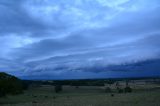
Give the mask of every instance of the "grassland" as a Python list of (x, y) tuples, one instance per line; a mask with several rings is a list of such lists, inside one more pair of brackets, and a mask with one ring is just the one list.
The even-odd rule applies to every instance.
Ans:
[[(157, 86), (153, 85), (148, 86), (146, 87), (141, 85), (140, 87), (134, 88), (132, 93), (122, 93), (120, 94), (113, 90), (113, 93), (105, 93), (103, 87), (93, 86), (82, 86), (78, 88), (74, 86), (63, 86), (63, 91), (59, 93), (55, 93), (54, 90), (54, 86), (53, 86), (33, 87), (28, 90), (24, 92), (24, 94), (13, 96), (8, 96), (4, 98), (0, 98), (0, 106), (160, 106), (160, 90)], [(110, 95), (113, 94), (112, 96)]]

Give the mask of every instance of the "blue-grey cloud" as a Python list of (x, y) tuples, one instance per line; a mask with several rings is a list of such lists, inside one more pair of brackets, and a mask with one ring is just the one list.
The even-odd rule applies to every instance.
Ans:
[[(160, 43), (160, 15), (158, 14), (160, 9), (160, 4), (159, 0), (139, 0), (135, 1), (129, 0), (94, 0), (96, 1), (88, 0), (55, 0), (51, 1), (47, 0), (24, 0), (11, 1), (1, 0), (0, 3), (0, 46), (1, 50), (0, 55), (0, 70), (14, 74), (18, 76), (25, 77), (30, 76), (30, 78), (44, 76), (52, 76), (56, 78), (74, 78), (78, 78), (109, 77), (116, 77), (123, 76), (124, 71), (126, 76), (132, 76), (131, 74), (139, 76), (138, 73), (149, 75), (152, 71), (150, 71), (144, 67), (135, 66), (134, 64), (138, 64), (150, 60), (156, 60), (160, 58), (160, 51), (159, 47)], [(136, 70), (138, 70), (145, 71), (141, 73)], [(153, 74), (156, 74), (153, 70)]]

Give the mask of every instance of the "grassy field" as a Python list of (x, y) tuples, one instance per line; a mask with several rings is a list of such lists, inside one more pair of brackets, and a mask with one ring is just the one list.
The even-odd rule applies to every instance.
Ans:
[(151, 89), (139, 90), (135, 89), (132, 93), (123, 93), (119, 94), (115, 92), (114, 93), (113, 92), (114, 96), (111, 96), (111, 93), (105, 93), (103, 87), (91, 86), (90, 87), (84, 86), (77, 88), (76, 88), (73, 86), (65, 86), (63, 87), (63, 91), (59, 93), (55, 93), (54, 91), (54, 87), (52, 86), (46, 86), (44, 87), (37, 87), (31, 88), (28, 90), (24, 92), (24, 94), (13, 96), (8, 96), (4, 98), (0, 98), (0, 106), (160, 106), (160, 89)]

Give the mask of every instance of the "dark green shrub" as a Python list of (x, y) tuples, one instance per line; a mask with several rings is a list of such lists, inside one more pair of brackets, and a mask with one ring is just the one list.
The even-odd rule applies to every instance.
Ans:
[(57, 93), (61, 91), (62, 91), (62, 85), (55, 85), (55, 92)]
[(114, 97), (114, 94), (111, 94), (111, 97)]
[(113, 80), (109, 80), (105, 82), (108, 84), (110, 84), (110, 85), (115, 83), (115, 81)]
[(128, 87), (125, 87), (124, 90), (126, 93), (131, 93), (132, 91), (132, 87), (131, 89), (128, 85)]
[(123, 93), (124, 92), (123, 89), (122, 89), (118, 87), (117, 88), (118, 93)]

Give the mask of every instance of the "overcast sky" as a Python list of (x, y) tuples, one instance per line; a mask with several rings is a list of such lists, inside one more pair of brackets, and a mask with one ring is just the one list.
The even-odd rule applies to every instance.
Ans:
[[(160, 60), (159, 62), (160, 54), (160, 0), (0, 0), (0, 71), (10, 73), (22, 78), (32, 79), (39, 79), (43, 78), (54, 79), (90, 78), (98, 78), (121, 77), (139, 76), (160, 75)], [(147, 65), (152, 63), (151, 67), (158, 67), (153, 70)]]

